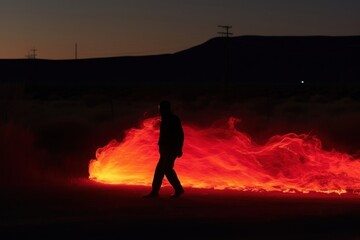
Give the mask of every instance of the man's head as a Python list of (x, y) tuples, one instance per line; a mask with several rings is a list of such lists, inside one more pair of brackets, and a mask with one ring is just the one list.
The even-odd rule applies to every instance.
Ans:
[(160, 114), (163, 116), (168, 114), (171, 113), (171, 105), (169, 101), (165, 100), (164, 100), (160, 102), (159, 107)]

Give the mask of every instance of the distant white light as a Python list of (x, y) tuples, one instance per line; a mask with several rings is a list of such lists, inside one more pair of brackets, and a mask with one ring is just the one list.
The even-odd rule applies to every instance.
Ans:
[(301, 81), (302, 85), (304, 82), (305, 81)]

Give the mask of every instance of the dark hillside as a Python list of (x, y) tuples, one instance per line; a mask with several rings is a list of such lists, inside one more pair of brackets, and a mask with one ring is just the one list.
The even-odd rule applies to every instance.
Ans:
[(186, 85), (195, 85), (199, 84), (218, 85), (225, 83), (232, 85), (245, 84), (296, 85), (303, 81), (307, 84), (319, 84), (352, 85), (360, 83), (360, 36), (338, 37), (323, 37), (319, 36), (307, 37), (279, 37), (241, 36), (229, 38), (215, 38), (197, 46), (174, 54), (132, 57), (119, 57), (72, 60), (19, 59), (9, 60), (0, 60), (1, 81), (14, 82), (25, 82), (31, 85), (76, 86), (88, 86), (155, 85), (171, 84)]

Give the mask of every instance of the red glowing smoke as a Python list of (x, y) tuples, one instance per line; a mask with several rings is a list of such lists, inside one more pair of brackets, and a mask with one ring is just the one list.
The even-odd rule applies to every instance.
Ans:
[[(265, 145), (255, 144), (250, 137), (234, 128), (237, 118), (229, 118), (227, 126), (218, 127), (200, 128), (184, 124), (185, 141), (183, 151), (184, 155), (176, 160), (175, 168), (182, 183), (185, 187), (224, 189), (232, 189), (258, 191), (308, 192), (341, 193), (358, 191), (360, 187), (360, 161), (345, 153), (340, 153), (335, 150), (327, 151), (322, 149), (321, 141), (314, 136), (306, 134), (299, 134), (291, 133), (273, 136)], [(154, 170), (159, 157), (157, 142), (158, 138), (160, 118), (155, 117), (144, 120), (141, 127), (128, 130), (124, 139), (120, 142), (113, 140), (106, 146), (98, 149), (96, 153), (96, 159), (91, 160), (89, 164), (89, 179), (105, 183), (122, 184), (151, 185)]]

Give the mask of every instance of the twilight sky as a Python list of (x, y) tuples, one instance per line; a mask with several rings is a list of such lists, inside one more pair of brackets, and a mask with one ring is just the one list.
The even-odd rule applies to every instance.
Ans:
[(102, 57), (132, 55), (144, 55), (176, 52), (202, 43), (213, 37), (218, 36), (217, 32), (221, 30), (217, 25), (231, 25), (234, 36), (247, 35), (360, 35), (360, 0), (205, 0), (53, 0), (0, 0), (0, 58), (24, 58), (31, 48), (37, 48), (38, 58), (53, 59), (74, 59), (74, 48), (76, 41), (78, 46), (78, 58)]

